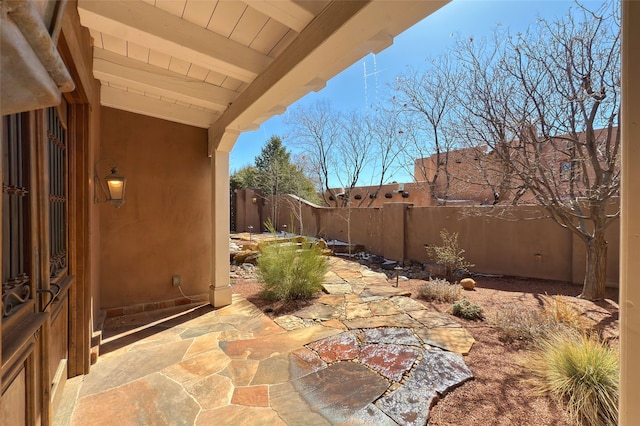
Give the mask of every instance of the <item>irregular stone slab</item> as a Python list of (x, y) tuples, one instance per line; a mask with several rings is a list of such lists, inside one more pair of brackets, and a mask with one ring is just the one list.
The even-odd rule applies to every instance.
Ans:
[(368, 406), (387, 390), (389, 383), (379, 375), (373, 372), (361, 364), (352, 362), (337, 362), (321, 370), (296, 380), (292, 381), (295, 388), (314, 411), (319, 413), (333, 424), (342, 422), (349, 418), (352, 414)]
[[(197, 380), (219, 372), (226, 368), (231, 359), (220, 349), (215, 349), (187, 359), (181, 362), (172, 365), (162, 370), (163, 373), (179, 383), (185, 383)], [(156, 352), (156, 357), (159, 357)]]
[(222, 419), (224, 419), (224, 424), (233, 425), (241, 425), (248, 424), (248, 419), (250, 419), (249, 423), (253, 426), (286, 426), (286, 424), (273, 409), (262, 407), (252, 407), (244, 405), (229, 405), (217, 409), (202, 411), (198, 417), (196, 425), (201, 426), (219, 425)]
[(259, 361), (255, 360), (242, 360), (234, 359), (229, 362), (226, 368), (218, 374), (231, 378), (233, 384), (237, 386), (248, 386), (253, 378), (259, 365)]
[[(313, 411), (306, 401), (302, 397), (291, 382), (285, 382), (277, 385), (270, 386), (269, 392), (271, 408), (276, 410), (281, 419), (288, 425), (323, 426), (329, 426), (332, 424), (318, 413)], [(246, 421), (248, 418), (239, 420)], [(210, 424), (216, 424), (215, 421)]]
[(300, 310), (295, 312), (296, 316), (307, 319), (320, 320), (328, 320), (340, 317), (340, 312), (336, 307), (329, 305), (316, 303), (308, 306)]
[(426, 344), (444, 349), (452, 352), (456, 352), (464, 355), (468, 354), (475, 340), (473, 337), (465, 328), (442, 327), (440, 328), (417, 328), (413, 330), (419, 338)]
[(314, 303), (320, 303), (336, 307), (344, 305), (345, 301), (345, 296), (341, 294), (322, 294), (318, 299), (314, 300)]
[(436, 392), (423, 386), (409, 386), (405, 384), (393, 392), (379, 399), (376, 404), (384, 413), (395, 421), (398, 425), (417, 426), (424, 426), (427, 422), (430, 408), (437, 396)]
[(284, 333), (257, 339), (233, 341), (221, 341), (219, 344), (220, 348), (231, 358), (255, 359), (260, 360), (268, 358), (275, 354), (288, 352), (301, 347), (308, 343), (330, 336), (340, 333), (340, 330), (316, 325), (318, 326), (307, 327), (291, 331)]
[(403, 311), (396, 305), (388, 299), (382, 299), (384, 300), (374, 301), (368, 304), (372, 315), (394, 315), (403, 313)]
[(336, 319), (331, 319), (333, 320), (323, 321), (322, 324), (323, 326), (342, 330), (345, 330), (346, 328), (343, 323)]
[(368, 366), (381, 374), (387, 378), (399, 383), (405, 374), (413, 365), (420, 353), (417, 350), (400, 346), (393, 344), (368, 344), (362, 346), (359, 358), (360, 362)]
[(151, 348), (138, 350), (131, 350), (121, 355), (108, 358), (100, 357), (96, 365), (92, 370), (91, 375), (86, 375), (79, 397), (106, 391), (110, 389), (116, 388), (152, 373), (159, 371), (181, 361), (192, 343), (187, 339), (162, 345), (157, 345)]
[(376, 343), (395, 344), (400, 345), (422, 347), (421, 343), (413, 333), (411, 329), (405, 328), (384, 327), (380, 328), (363, 330), (360, 336), (362, 341), (366, 343)]
[(344, 296), (345, 298), (345, 302), (350, 303), (364, 303), (364, 300), (357, 294), (348, 294)]
[(423, 352), (423, 358), (413, 369), (410, 376), (406, 379), (404, 385), (377, 401), (378, 407), (400, 424), (415, 425), (424, 425), (428, 418), (430, 408), (434, 400), (438, 398), (438, 393), (442, 395), (452, 388), (459, 385), (473, 377), (460, 355), (439, 350), (428, 350)]
[(334, 272), (330, 270), (325, 275), (323, 279), (324, 282), (330, 284), (345, 284), (346, 282)]
[(421, 323), (428, 328), (452, 327), (457, 328), (463, 327), (461, 325), (448, 315), (446, 314), (433, 311), (423, 310), (419, 311), (413, 311), (409, 313), (410, 316), (417, 320)]
[(215, 332), (202, 335), (193, 339), (192, 343), (184, 357), (186, 359), (200, 354), (212, 350), (219, 350), (218, 344), (220, 332)]
[(315, 350), (320, 358), (327, 363), (331, 363), (340, 360), (351, 360), (357, 358), (360, 352), (359, 343), (355, 335), (349, 332), (344, 332), (337, 335), (326, 338), (315, 342), (308, 345), (309, 348)]
[(371, 404), (366, 407), (352, 414), (350, 418), (338, 424), (337, 426), (369, 426), (373, 425), (378, 426), (395, 426), (398, 424), (381, 411), (379, 408), (372, 404)]
[(195, 400), (178, 384), (159, 373), (155, 373), (120, 387), (80, 399), (73, 414), (72, 424), (109, 425), (113, 424), (170, 425), (189, 425), (194, 423), (199, 412), (200, 408)]
[(191, 383), (185, 388), (200, 405), (204, 409), (211, 409), (227, 405), (230, 403), (234, 388), (230, 378), (220, 375), (214, 374), (199, 380)]
[(188, 339), (198, 337), (211, 332), (213, 330), (214, 326), (200, 326), (198, 327), (191, 327), (187, 329), (180, 333), (180, 339)]
[(306, 326), (304, 321), (300, 318), (296, 316), (290, 315), (284, 315), (274, 319), (274, 322), (286, 330), (294, 330), (300, 328), (302, 328)]
[[(383, 274), (376, 276), (371, 276), (363, 278), (363, 282), (368, 286), (389, 286), (390, 284), (390, 280)], [(394, 283), (395, 285), (395, 281), (394, 279)]]
[(255, 337), (253, 333), (247, 331), (243, 331), (235, 329), (231, 329), (220, 333), (218, 337), (218, 341), (241, 340), (249, 340)]
[(363, 328), (362, 329), (368, 328), (387, 327), (400, 327), (407, 328), (420, 327), (423, 325), (405, 313), (401, 314), (388, 316), (379, 316), (368, 318), (359, 318), (342, 321), (349, 329)]
[(416, 381), (426, 384), (437, 392), (442, 395), (452, 388), (461, 384), (473, 378), (473, 374), (466, 365), (461, 355), (455, 353), (438, 350), (428, 350), (423, 352), (423, 358), (413, 374)]
[(362, 298), (378, 296), (385, 297), (401, 296), (410, 297), (412, 292), (387, 285), (377, 285), (375, 286), (366, 287), (360, 295)]
[(241, 405), (263, 407), (269, 407), (268, 386), (251, 386), (249, 387), (236, 387), (231, 398), (231, 403)]
[(352, 291), (352, 286), (346, 283), (322, 283), (323, 290), (327, 293), (332, 294), (350, 294)]
[(418, 301), (406, 296), (395, 296), (390, 298), (391, 301), (406, 312), (409, 312), (419, 310), (427, 310), (427, 307)]
[(371, 316), (371, 311), (367, 303), (347, 303), (345, 307), (345, 313), (346, 319), (367, 318)]
[(258, 368), (251, 382), (251, 386), (266, 384), (275, 384), (290, 380), (289, 371), (289, 357), (287, 353), (273, 356), (267, 359), (260, 361)]
[(235, 295), (233, 296), (232, 304), (218, 309), (215, 312), (222, 322), (229, 322), (228, 316), (238, 316), (246, 319), (250, 317), (259, 317), (265, 315), (256, 306), (242, 297)]
[(291, 378), (296, 379), (324, 368), (327, 366), (326, 362), (321, 359), (315, 352), (307, 348), (301, 348), (290, 353), (289, 357), (290, 375)]

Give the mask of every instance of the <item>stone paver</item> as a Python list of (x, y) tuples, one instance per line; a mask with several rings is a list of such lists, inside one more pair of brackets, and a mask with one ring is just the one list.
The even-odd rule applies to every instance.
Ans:
[(110, 340), (101, 347), (101, 356), (88, 375), (69, 380), (62, 399), (76, 404), (73, 408), (61, 407), (54, 426), (132, 424), (223, 425), (425, 425), (433, 402), (450, 389), (474, 377), (461, 355), (468, 353), (474, 341), (470, 333), (449, 315), (431, 311), (403, 290), (393, 287), (386, 276), (338, 258), (329, 258), (330, 272), (326, 274), (323, 294), (306, 307), (271, 321), (255, 305), (234, 294), (232, 305), (219, 309), (208, 306), (172, 308), (164, 311), (147, 312), (109, 319), (104, 335)]

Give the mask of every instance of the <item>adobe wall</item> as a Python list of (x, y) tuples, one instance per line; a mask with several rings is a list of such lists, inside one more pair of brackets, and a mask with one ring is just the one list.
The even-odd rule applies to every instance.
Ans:
[[(409, 203), (385, 203), (383, 207), (367, 208), (336, 208), (318, 207), (302, 204), (302, 216), (306, 235), (347, 241), (350, 223), (351, 242), (364, 245), (369, 252), (394, 260), (410, 259), (426, 263), (431, 262), (425, 249), (425, 244), (441, 244), (440, 231), (459, 232), (459, 244), (465, 251), (464, 257), (474, 264), (472, 271), (476, 272), (565, 281), (581, 284), (584, 278), (585, 260), (585, 247), (581, 240), (570, 231), (562, 228), (550, 218), (543, 218), (546, 214), (541, 208), (533, 206), (510, 207), (505, 214), (497, 217), (489, 214), (491, 207), (486, 206), (466, 207), (417, 207)], [(607, 284), (617, 288), (619, 279), (619, 224), (617, 220), (607, 231), (609, 246), (607, 270)], [(280, 201), (279, 224), (290, 223), (288, 207), (282, 196)], [(269, 217), (271, 204), (268, 200), (263, 211), (262, 222)]]
[(183, 291), (188, 295), (206, 294), (211, 281), (211, 201), (211, 163), (207, 155), (207, 130), (114, 109), (101, 107), (101, 137), (100, 158), (110, 158), (119, 162), (119, 171), (127, 178), (126, 203), (118, 209), (108, 204), (100, 204), (100, 284), (102, 309), (181, 298), (180, 292), (170, 284), (172, 275), (181, 275)]

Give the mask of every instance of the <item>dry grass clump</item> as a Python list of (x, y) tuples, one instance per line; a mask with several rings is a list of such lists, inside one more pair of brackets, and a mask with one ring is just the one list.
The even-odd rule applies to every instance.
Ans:
[(419, 290), (418, 297), (427, 301), (430, 301), (446, 303), (452, 303), (460, 299), (462, 288), (459, 284), (452, 284), (448, 281), (444, 279), (434, 279), (430, 278), (428, 282), (423, 285)]
[(568, 328), (549, 333), (539, 341), (526, 366), (533, 373), (535, 389), (540, 393), (549, 393), (565, 403), (571, 417), (581, 424), (592, 426), (616, 425), (618, 416), (619, 372), (617, 351), (609, 347), (593, 334), (579, 333)]
[(566, 329), (582, 332), (586, 330), (579, 312), (569, 304), (563, 296), (545, 296), (543, 308), (539, 310), (523, 310), (516, 306), (506, 306), (495, 314), (493, 322), (499, 332), (501, 340), (509, 342), (520, 341), (529, 345), (551, 333)]

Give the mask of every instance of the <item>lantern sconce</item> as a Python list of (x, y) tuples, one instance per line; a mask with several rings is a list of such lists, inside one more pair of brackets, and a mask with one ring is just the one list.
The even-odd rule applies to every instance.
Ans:
[(252, 204), (257, 204), (257, 197), (255, 196), (254, 195), (251, 199)]
[[(126, 178), (119, 173), (117, 162), (110, 159), (103, 159), (96, 163), (94, 171), (94, 204), (109, 202), (117, 208), (124, 204), (125, 200), (125, 196)], [(111, 173), (103, 177), (101, 177), (99, 172), (101, 163), (108, 161), (111, 163), (110, 169)]]

